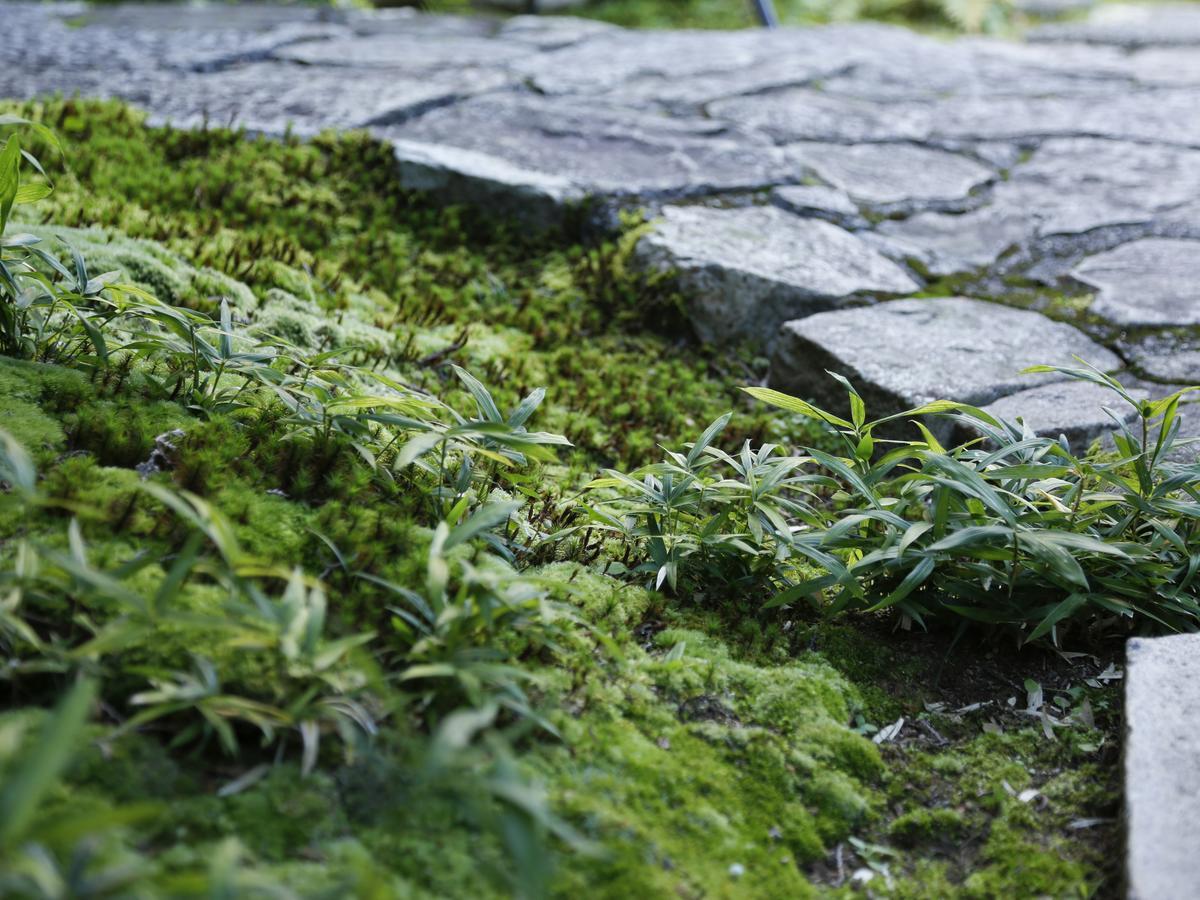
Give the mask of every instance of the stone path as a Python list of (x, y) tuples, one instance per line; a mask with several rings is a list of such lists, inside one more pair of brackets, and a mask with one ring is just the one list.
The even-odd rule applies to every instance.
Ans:
[(822, 374), (830, 366), (856, 380), (881, 414), (934, 395), (973, 400), (1010, 415), (1023, 411), (1040, 432), (1090, 440), (1108, 423), (1094, 390), (1015, 375), (1026, 363), (1071, 363), (1073, 354), (1140, 379), (1151, 394), (1200, 376), (1200, 7), (1100, 6), (1086, 22), (1042, 27), (1022, 43), (970, 38), (947, 42), (873, 24), (739, 32), (634, 32), (580, 19), (523, 17), (493, 21), (386, 11), (376, 13), (269, 7), (112, 7), (89, 13), (85, 27), (63, 21), (81, 8), (0, 2), (0, 96), (32, 96), (55, 92), (121, 96), (176, 124), (233, 123), (266, 133), (366, 126), (393, 145), (403, 182), (547, 227), (582, 215), (609, 226), (620, 208), (645, 208), (658, 222), (637, 248), (643, 266), (677, 271), (701, 336), (715, 343), (750, 341), (773, 354), (772, 381), (782, 388), (826, 398), (833, 383)]

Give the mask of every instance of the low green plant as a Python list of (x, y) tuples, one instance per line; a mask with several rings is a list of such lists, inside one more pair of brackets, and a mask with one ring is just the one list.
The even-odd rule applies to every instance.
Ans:
[[(40, 238), (28, 233), (9, 234), (7, 230), (14, 207), (36, 203), (51, 195), (53, 188), (39, 160), (22, 147), (19, 133), (11, 133), (0, 148), (0, 353), (17, 357), (78, 364), (107, 365), (109, 350), (102, 332), (132, 286), (116, 282), (115, 272), (92, 277), (82, 256), (72, 249), (73, 264), (70, 268), (44, 247)], [(29, 129), (57, 150), (58, 140), (48, 128), (21, 117), (0, 113), (0, 129), (15, 127)], [(32, 178), (23, 174), (32, 169)]]
[[(637, 546), (642, 569), (674, 588), (685, 571), (690, 585), (719, 583), (725, 590), (758, 590), (768, 608), (807, 602), (824, 614), (895, 609), (908, 620), (960, 619), (1015, 629), (1024, 641), (1057, 638), (1062, 623), (1099, 617), (1176, 631), (1200, 628), (1200, 466), (1171, 461), (1179, 440), (1183, 389), (1159, 400), (1137, 400), (1113, 377), (1087, 366), (1031, 368), (1097, 384), (1134, 411), (1135, 427), (1114, 415), (1114, 454), (1073, 450), (1065, 438), (1039, 437), (1021, 422), (1003, 421), (976, 407), (944, 400), (870, 421), (861, 395), (842, 377), (850, 408), (848, 419), (767, 388), (746, 388), (754, 398), (828, 426), (844, 450), (838, 455), (810, 447), (791, 457), (771, 446), (742, 448), (740, 460), (710, 446), (725, 420), (716, 421), (687, 454), (668, 453), (666, 461), (629, 476), (613, 472), (591, 487), (622, 492), (589, 511), (591, 517)], [(880, 436), (923, 416), (947, 416), (968, 439), (947, 448), (918, 420), (919, 439), (895, 440)]]
[[(1178, 404), (1190, 387), (1158, 400), (1137, 400), (1115, 379), (1092, 367), (1038, 366), (1031, 373), (1052, 373), (1102, 386), (1137, 415), (1134, 429), (1114, 414), (1114, 456), (1073, 452), (1065, 438), (1038, 437), (1024, 423), (1003, 421), (969, 405), (942, 402), (868, 423), (861, 396), (847, 383), (852, 419), (842, 419), (798, 400), (761, 389), (749, 389), (756, 397), (786, 409), (819, 417), (833, 426), (850, 453), (841, 459), (813, 455), (816, 463), (837, 477), (845, 498), (820, 527), (797, 533), (795, 541), (829, 553), (838, 561), (823, 574), (795, 585), (772, 600), (773, 606), (827, 593), (826, 611), (854, 608), (876, 611), (894, 607), (915, 622), (946, 615), (1017, 629), (1025, 641), (1056, 637), (1063, 620), (1115, 617), (1176, 632), (1200, 626), (1200, 596), (1195, 578), (1200, 564), (1200, 466), (1171, 462), (1182, 421)], [(973, 438), (947, 450), (918, 422), (924, 439), (898, 442), (873, 453), (874, 431), (889, 421), (930, 414), (947, 416)]]
[(481, 550), (467, 555), (468, 544), (508, 519), (519, 507), (514, 503), (494, 503), (483, 507), (453, 529), (444, 521), (434, 530), (428, 552), (425, 584), (422, 591), (370, 575), (360, 576), (398, 598), (398, 603), (388, 607), (396, 639), (404, 648), (405, 665), (398, 674), (399, 683), (418, 692), (422, 706), (453, 709), (464, 703), (478, 709), (493, 703), (522, 717), (535, 718), (546, 730), (555, 731), (535, 715), (524, 688), (534, 677), (516, 662), (522, 651), (550, 648), (573, 617), (550, 599), (550, 592), (535, 579), (517, 573), (503, 557)]
[(611, 469), (587, 486), (592, 491), (619, 491), (618, 496), (588, 508), (589, 526), (620, 535), (647, 556), (633, 571), (652, 573), (651, 587), (667, 586), (672, 590), (753, 589), (776, 580), (787, 582), (792, 578), (794, 549), (807, 550), (792, 537), (799, 521), (818, 522), (811, 502), (817, 489), (830, 479), (803, 470), (804, 459), (783, 453), (780, 447), (770, 444), (753, 447), (747, 440), (735, 456), (713, 444), (731, 420), (728, 413), (712, 423), (686, 453), (667, 451), (665, 460), (627, 474)]

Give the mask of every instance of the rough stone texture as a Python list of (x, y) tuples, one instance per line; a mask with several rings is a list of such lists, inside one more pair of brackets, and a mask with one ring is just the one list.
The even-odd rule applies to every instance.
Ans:
[[(1113, 392), (1092, 383), (1072, 380), (1043, 385), (1016, 392), (987, 405), (983, 409), (994, 416), (1009, 421), (1021, 420), (1039, 436), (1056, 438), (1064, 434), (1076, 452), (1084, 452), (1091, 442), (1116, 428), (1116, 420), (1131, 424), (1137, 417), (1136, 411)], [(1138, 400), (1147, 396), (1145, 391), (1135, 389), (1132, 393)]]
[(1130, 365), (1147, 378), (1169, 384), (1200, 384), (1200, 336), (1186, 329), (1171, 329), (1164, 332), (1152, 332), (1119, 339), (1114, 345)]
[(789, 157), (810, 168), (825, 182), (846, 192), (851, 199), (883, 214), (906, 213), (916, 209), (962, 209), (968, 205), (972, 191), (990, 181), (995, 175), (994, 171), (963, 156), (908, 144), (863, 144), (849, 147), (832, 144), (808, 142), (789, 145), (786, 149)]
[[(512, 180), (518, 186), (549, 179), (562, 186), (564, 199), (587, 195), (643, 202), (757, 189), (797, 178), (801, 168), (763, 138), (699, 118), (669, 118), (629, 109), (592, 105), (584, 111), (572, 102), (556, 98), (499, 96), (485, 97), (436, 110), (402, 126), (379, 131), (395, 142), (405, 173), (424, 167), (431, 158), (437, 166), (453, 168), (461, 160), (479, 160), (466, 174), (496, 188)], [(407, 154), (412, 141), (423, 145), (420, 160)]]
[(456, 69), (503, 68), (529, 54), (528, 48), (517, 43), (472, 36), (445, 36), (432, 40), (425, 35), (401, 33), (351, 37), (321, 41), (309, 41), (286, 46), (272, 53), (275, 58), (316, 66), (389, 68), (411, 73), (438, 71), (445, 72), (450, 61), (457, 61)]
[(770, 198), (777, 206), (803, 217), (825, 219), (846, 228), (857, 228), (866, 227), (868, 223), (846, 193), (835, 188), (819, 185), (789, 185), (776, 188), (771, 192)]
[(280, 66), (267, 63), (253, 63), (202, 76), (182, 76), (147, 84), (144, 103), (153, 110), (155, 120), (169, 120), (177, 126), (194, 126), (205, 120), (215, 125), (242, 126), (256, 132), (279, 134), (290, 128), (299, 134), (314, 134), (328, 127), (356, 128), (400, 122), (431, 109), (454, 102), (468, 94), (502, 86), (502, 78), (494, 74), (467, 70), (451, 81), (441, 77), (407, 77), (397, 73), (368, 70), (351, 76), (323, 69), (311, 71), (299, 66)]
[(1108, 249), (1114, 242), (1111, 231), (1119, 240), (1153, 235), (1200, 236), (1200, 210), (1191, 205), (1200, 190), (1200, 150), (1084, 138), (1058, 138), (1044, 141), (1028, 160), (1014, 168), (1008, 180), (995, 184), (985, 205), (960, 216), (927, 211), (901, 221), (882, 222), (877, 233), (895, 248), (893, 255), (917, 259), (935, 274), (951, 274), (991, 265), (1007, 248), (1016, 247), (1032, 255), (1068, 238), (1080, 254)]
[[(775, 345), (770, 378), (772, 387), (834, 407), (844, 403), (841, 387), (825, 373), (832, 370), (851, 379), (862, 394), (873, 417), (887, 415), (937, 399), (952, 399), (982, 407), (1019, 391), (1066, 379), (1056, 374), (1021, 375), (1022, 370), (1035, 364), (1074, 365), (1076, 355), (1105, 370), (1120, 369), (1120, 359), (1069, 325), (1053, 322), (1038, 314), (965, 298), (896, 300), (866, 308), (823, 313), (785, 324)], [(949, 423), (932, 426), (948, 437)]]
[(1175, 326), (1200, 324), (1200, 241), (1161, 239), (1145, 239), (1122, 245), (1111, 251), (1086, 258), (1072, 273), (1075, 278), (1099, 289), (1090, 311), (1113, 323), (1125, 326)]
[(835, 308), (869, 295), (909, 293), (919, 286), (910, 276), (852, 234), (827, 222), (800, 218), (773, 206), (724, 209), (697, 207), (666, 207), (661, 223), (639, 242), (637, 253), (646, 267), (677, 272), (699, 335), (707, 341), (725, 343), (748, 339), (770, 343), (782, 321)]
[(1200, 717), (1200, 635), (1186, 634), (1149, 639), (1133, 638), (1126, 645), (1125, 709), (1126, 737), (1124, 750), (1127, 851), (1127, 896), (1133, 900), (1190, 900), (1196, 896), (1196, 886), (1200, 881), (1200, 859), (1189, 824), (1194, 821), (1200, 789), (1200, 774), (1195, 763), (1200, 753), (1195, 725)]
[(708, 108), (712, 116), (761, 131), (780, 143), (803, 141), (824, 141), (837, 143), (925, 141), (932, 135), (935, 111), (931, 105), (922, 103), (898, 103), (835, 95), (816, 89), (803, 87), (730, 99), (710, 104)]
[(784, 28), (771, 31), (739, 31), (615, 32), (547, 54), (529, 58), (515, 68), (540, 91), (550, 94), (608, 95), (634, 105), (694, 105), (726, 97), (808, 83), (869, 59), (882, 42), (885, 46), (932, 43), (903, 30), (874, 24), (810, 29)]
[(1200, 8), (1192, 4), (1153, 5), (1111, 4), (1097, 8), (1084, 22), (1048, 25), (1034, 30), (1029, 37), (1034, 41), (1079, 42), (1112, 45), (1129, 49), (1157, 45), (1180, 46), (1200, 46)]

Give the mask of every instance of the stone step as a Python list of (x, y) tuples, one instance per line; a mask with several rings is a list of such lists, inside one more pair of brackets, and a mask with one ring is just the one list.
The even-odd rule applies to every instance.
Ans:
[[(1040, 314), (967, 298), (915, 298), (884, 302), (871, 307), (822, 313), (785, 324), (777, 341), (771, 363), (770, 384), (774, 388), (817, 403), (839, 414), (847, 408), (844, 390), (827, 372), (847, 376), (864, 398), (870, 418), (879, 418), (939, 399), (950, 399), (982, 407), (1026, 391), (1069, 380), (1055, 373), (1022, 376), (1021, 370), (1037, 364), (1077, 366), (1076, 356), (1108, 372), (1121, 368), (1121, 359), (1070, 325), (1051, 321)], [(1037, 426), (1042, 433), (1093, 434), (1098, 411), (1090, 403), (1100, 402), (1096, 394), (1064, 407), (1056, 414), (1046, 405), (1039, 407)], [(950, 439), (954, 433), (951, 422), (932, 419), (925, 422), (940, 439)]]
[(748, 340), (760, 346), (770, 346), (784, 321), (869, 300), (877, 296), (907, 294), (920, 288), (912, 276), (857, 236), (825, 220), (801, 218), (775, 206), (708, 208), (698, 207), (666, 207), (657, 226), (638, 243), (637, 258), (645, 268), (676, 273), (697, 333), (706, 341), (725, 344)]
[(1197, 737), (1197, 724), (1200, 720), (1200, 634), (1184, 634), (1150, 639), (1134, 638), (1127, 643), (1124, 768), (1127, 845), (1127, 896), (1132, 900), (1193, 900), (1200, 889), (1200, 860), (1193, 826), (1200, 815), (1200, 741)]

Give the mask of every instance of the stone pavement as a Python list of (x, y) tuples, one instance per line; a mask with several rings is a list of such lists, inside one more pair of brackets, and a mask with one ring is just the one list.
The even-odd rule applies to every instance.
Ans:
[(1200, 5), (1100, 6), (1088, 21), (1042, 27), (1022, 43), (976, 38), (945, 41), (875, 24), (737, 32), (636, 32), (582, 19), (522, 16), (502, 21), (415, 14), (259, 6), (104, 7), (68, 24), (79, 7), (0, 2), (0, 96), (27, 97), (57, 92), (123, 97), (178, 125), (235, 124), (269, 134), (364, 126), (392, 144), (403, 183), (548, 227), (583, 215), (609, 226), (620, 208), (644, 208), (657, 224), (637, 247), (642, 266), (676, 271), (700, 334), (712, 343), (750, 342), (773, 354), (772, 381), (782, 388), (824, 398), (833, 384), (822, 371), (831, 367), (857, 381), (880, 415), (938, 395), (993, 405), (1007, 416), (1025, 411), (1032, 428), (1087, 441), (1108, 426), (1095, 390), (1015, 374), (1030, 363), (1071, 364), (1074, 354), (1135, 379), (1151, 394), (1200, 376)]

